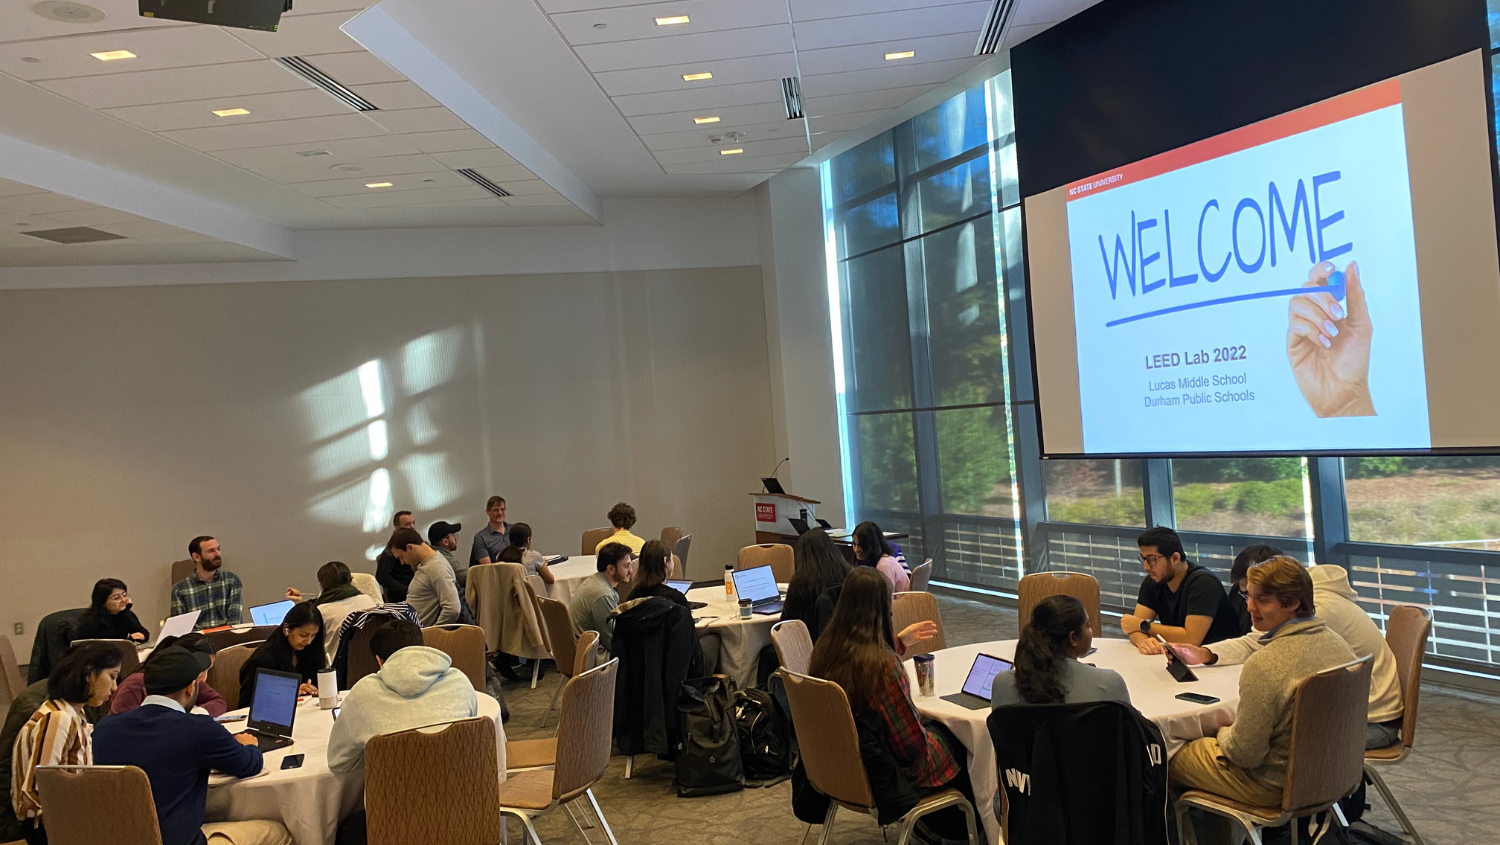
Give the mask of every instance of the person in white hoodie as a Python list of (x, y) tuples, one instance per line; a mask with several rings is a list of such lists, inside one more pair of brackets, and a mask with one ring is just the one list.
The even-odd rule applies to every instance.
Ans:
[[(1388, 748), (1400, 741), (1403, 713), (1403, 700), (1394, 656), (1380, 631), (1368, 614), (1357, 603), (1359, 596), (1350, 584), (1347, 571), (1338, 565), (1324, 564), (1307, 568), (1312, 582), (1316, 615), (1327, 627), (1347, 643), (1358, 658), (1373, 657), (1367, 719), (1366, 749)], [(1180, 647), (1176, 650), (1191, 664), (1241, 664), (1264, 645), (1264, 632), (1253, 630), (1243, 637), (1220, 642), (1204, 647)]]
[(330, 771), (347, 772), (363, 768), (365, 745), (372, 736), (477, 716), (477, 696), (467, 675), (452, 667), (451, 658), (443, 652), (423, 645), (421, 629), (407, 620), (396, 620), (385, 625), (371, 637), (370, 647), (381, 669), (357, 682), (346, 695), (330, 735), (327, 752)]

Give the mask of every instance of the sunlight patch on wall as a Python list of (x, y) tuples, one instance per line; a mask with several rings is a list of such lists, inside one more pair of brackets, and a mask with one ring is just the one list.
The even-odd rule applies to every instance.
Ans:
[(411, 508), (418, 511), (433, 511), (455, 500), (460, 492), (458, 483), (449, 469), (446, 453), (413, 453), (402, 458), (398, 466), (406, 480), (412, 496)]
[(415, 396), (439, 386), (451, 380), (455, 373), (464, 333), (457, 328), (449, 328), (424, 335), (406, 344), (402, 350), (402, 388), (406, 396)]

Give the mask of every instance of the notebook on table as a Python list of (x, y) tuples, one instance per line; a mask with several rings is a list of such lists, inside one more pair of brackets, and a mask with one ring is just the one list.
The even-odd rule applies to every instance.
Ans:
[(1013, 663), (991, 655), (980, 653), (976, 658), (959, 693), (941, 696), (943, 700), (974, 710), (988, 709), (992, 702), (992, 687), (994, 679), (999, 673), (1011, 670)]
[(301, 679), (298, 674), (261, 668), (257, 669), (254, 694), (250, 707), (247, 732), (255, 736), (260, 750), (266, 752), (291, 745), (293, 741), (292, 734)]
[(751, 599), (753, 613), (760, 615), (771, 615), (778, 614), (783, 610), (784, 603), (774, 576), (772, 566), (767, 565), (732, 572), (737, 599)]
[(295, 602), (291, 600), (284, 600), (278, 602), (250, 607), (250, 612), (254, 626), (271, 626), (280, 625), (286, 614), (295, 606)]

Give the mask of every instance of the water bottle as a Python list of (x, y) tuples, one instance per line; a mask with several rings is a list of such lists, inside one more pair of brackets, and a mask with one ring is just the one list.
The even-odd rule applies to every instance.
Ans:
[(735, 590), (733, 578), (733, 574), (735, 570), (733, 564), (725, 564), (724, 580), (726, 593), (726, 600), (733, 601), (735, 597)]

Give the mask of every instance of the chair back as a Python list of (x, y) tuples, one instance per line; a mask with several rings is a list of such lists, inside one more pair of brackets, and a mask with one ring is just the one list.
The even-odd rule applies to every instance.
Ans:
[(602, 777), (609, 764), (614, 717), (615, 687), (619, 663), (617, 657), (597, 667), (576, 675), (568, 681), (562, 691), (553, 782), (553, 800), (567, 801), (587, 790)]
[(926, 592), (930, 580), (933, 564), (930, 558), (911, 570), (910, 577), (910, 592)]
[(807, 625), (800, 620), (782, 620), (771, 627), (771, 635), (779, 664), (794, 672), (805, 675), (809, 670), (813, 645)]
[(378, 605), (384, 604), (383, 592), (376, 578), (373, 574), (361, 572), (352, 573), (352, 585), (363, 594), (369, 597)]
[(897, 592), (892, 597), (892, 619), (893, 633), (897, 633), (913, 623), (931, 620), (937, 625), (937, 633), (933, 638), (925, 642), (915, 644), (903, 654), (907, 658), (940, 650), (947, 647), (943, 623), (936, 597), (926, 592)]
[(222, 696), (231, 710), (240, 707), (240, 674), (243, 666), (263, 642), (249, 642), (235, 645), (218, 652), (208, 672), (207, 681), (208, 685)]
[(576, 643), (574, 660), (571, 672), (563, 673), (570, 678), (589, 670), (594, 667), (591, 664), (599, 636), (597, 632), (590, 630), (579, 636)]
[(674, 553), (681, 565), (681, 569), (676, 576), (679, 578), (687, 578), (688, 559), (692, 538), (692, 534), (687, 534), (677, 541), (674, 549)]
[(74, 633), (83, 615), (87, 612), (88, 608), (75, 608), (48, 613), (40, 620), (35, 631), (31, 656), (28, 665), (27, 684), (33, 684), (47, 677), (55, 664), (66, 652), (72, 642)]
[(574, 633), (568, 607), (565, 603), (553, 599), (538, 597), (542, 620), (552, 646), (552, 653), (557, 670), (566, 678), (573, 677), (578, 651), (579, 641)]
[(135, 643), (131, 640), (121, 639), (80, 639), (73, 641), (74, 645), (85, 644), (104, 644), (115, 648), (121, 653), (121, 663), (119, 676), (123, 678), (136, 670), (141, 665)]
[(190, 558), (188, 559), (176, 561), (171, 564), (171, 585), (174, 585), (186, 578), (195, 571), (196, 563)]
[(1386, 642), (1394, 654), (1403, 701), (1403, 719), (1401, 741), (1404, 746), (1411, 747), (1414, 743), (1414, 733), (1417, 719), (1423, 656), (1432, 626), (1431, 614), (1424, 608), (1413, 605), (1399, 605), (1390, 611), (1386, 626)]
[(1364, 770), (1365, 736), (1372, 657), (1366, 657), (1310, 675), (1299, 684), (1294, 700), (1290, 750), (1281, 808), (1287, 812), (1329, 805), (1352, 792), (1360, 783)]
[(499, 774), (496, 749), (496, 727), (493, 720), (483, 716), (370, 737), (365, 750), (365, 799), (368, 845), (409, 845), (423, 841), (448, 845), (497, 845), (504, 836), (499, 800)]
[(1018, 618), (1021, 628), (1029, 624), (1032, 612), (1036, 605), (1046, 598), (1055, 595), (1067, 595), (1079, 599), (1083, 604), (1095, 636), (1102, 636), (1100, 606), (1100, 592), (1097, 579), (1088, 574), (1068, 572), (1042, 572), (1023, 576), (1018, 587)]
[(613, 528), (586, 529), (582, 534), (581, 549), (581, 555), (594, 555), (600, 543), (606, 538), (615, 533)]
[(453, 624), (422, 628), (424, 645), (442, 651), (450, 656), (453, 667), (459, 669), (469, 678), (476, 692), (485, 692), (485, 646), (483, 629), (473, 625)]
[(829, 798), (853, 807), (869, 808), (874, 806), (874, 798), (860, 752), (858, 732), (847, 697), (839, 684), (783, 669), (777, 670), (783, 678), (801, 758), (810, 784)]
[(660, 535), (660, 539), (669, 551), (674, 551), (678, 542), (684, 535), (683, 529), (679, 526), (669, 526), (662, 529)]
[(8, 710), (11, 702), (22, 693), (25, 687), (20, 674), (18, 662), (13, 649), (13, 644), (8, 636), (0, 636), (0, 710)]
[(210, 643), (217, 652), (242, 643), (265, 641), (275, 629), (275, 625), (269, 626), (258, 626), (238, 631), (228, 629), (204, 633), (205, 640)]
[(45, 819), (47, 841), (56, 845), (93, 845), (104, 842), (120, 845), (161, 845), (162, 841), (150, 783), (145, 771), (135, 766), (38, 766), (35, 777)]
[(792, 546), (784, 544), (761, 544), (742, 548), (739, 552), (736, 570), (742, 570), (771, 565), (775, 581), (780, 584), (789, 583), (795, 571), (795, 558)]

